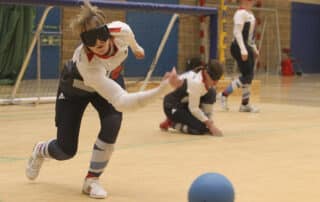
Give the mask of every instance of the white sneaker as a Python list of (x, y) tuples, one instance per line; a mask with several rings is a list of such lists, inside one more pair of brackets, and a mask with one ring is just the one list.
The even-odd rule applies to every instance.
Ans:
[(83, 185), (83, 190), (82, 188), (83, 193), (88, 194), (91, 198), (95, 198), (100, 199), (106, 198), (107, 194), (107, 193), (101, 185), (100, 186), (99, 179), (97, 178), (86, 178)]
[(218, 99), (216, 100), (220, 100), (221, 107), (223, 111), (229, 111), (229, 109), (227, 101), (227, 97), (222, 95), (222, 93), (218, 93), (216, 98)]
[(45, 142), (39, 142), (34, 146), (31, 157), (29, 158), (26, 170), (26, 174), (27, 178), (31, 180), (35, 180), (36, 179), (38, 175), (43, 162), (45, 158), (41, 156), (39, 152), (41, 147), (44, 146)]
[(242, 112), (248, 112), (255, 113), (259, 113), (260, 111), (259, 109), (249, 104), (245, 105), (240, 105), (240, 107), (239, 111)]

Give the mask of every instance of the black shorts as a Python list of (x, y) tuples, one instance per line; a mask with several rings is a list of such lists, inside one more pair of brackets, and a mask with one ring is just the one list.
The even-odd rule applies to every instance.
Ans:
[(241, 82), (244, 84), (251, 83), (254, 73), (254, 64), (255, 62), (253, 48), (248, 45), (246, 45), (246, 48), (248, 52), (248, 59), (245, 61), (242, 60), (240, 48), (237, 42), (233, 41), (230, 48), (231, 54), (236, 61), (240, 72), (242, 74), (242, 78), (240, 78)]

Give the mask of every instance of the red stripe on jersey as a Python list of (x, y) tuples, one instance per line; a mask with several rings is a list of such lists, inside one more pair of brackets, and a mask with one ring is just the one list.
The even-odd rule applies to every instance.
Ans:
[(91, 61), (94, 55), (94, 53), (90, 51), (90, 52), (87, 53), (87, 57), (89, 62)]
[(112, 71), (110, 77), (114, 80), (116, 80), (119, 76), (122, 70), (123, 70), (123, 66), (119, 65), (121, 66), (119, 66)]
[(109, 28), (109, 31), (112, 32), (120, 32), (121, 31), (121, 27), (116, 27), (114, 28)]

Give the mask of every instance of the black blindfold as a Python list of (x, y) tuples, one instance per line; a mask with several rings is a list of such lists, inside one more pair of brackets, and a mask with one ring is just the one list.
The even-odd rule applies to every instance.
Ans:
[(98, 27), (94, 29), (89, 30), (81, 33), (80, 36), (82, 41), (84, 45), (90, 47), (95, 46), (97, 38), (98, 39), (102, 41), (107, 41), (110, 37), (110, 33), (108, 28), (107, 25), (103, 25), (103, 26)]

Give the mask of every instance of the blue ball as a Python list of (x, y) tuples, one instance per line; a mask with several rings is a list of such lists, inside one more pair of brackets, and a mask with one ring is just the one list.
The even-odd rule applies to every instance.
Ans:
[(188, 201), (191, 202), (234, 202), (234, 190), (232, 185), (230, 181), (224, 176), (220, 174), (216, 173), (206, 173), (196, 178), (192, 184), (189, 190), (188, 197)]

